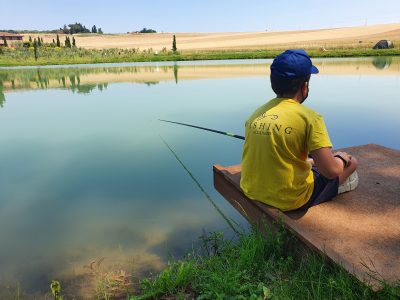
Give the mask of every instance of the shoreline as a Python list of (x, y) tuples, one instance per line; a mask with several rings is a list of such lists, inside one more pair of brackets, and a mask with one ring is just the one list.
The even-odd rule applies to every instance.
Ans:
[[(232, 51), (228, 50), (173, 53), (163, 53), (159, 54), (153, 53), (130, 53), (121, 55), (121, 50), (115, 49), (116, 55), (105, 55), (104, 52), (110, 50), (84, 50), (84, 55), (74, 56), (77, 52), (83, 49), (65, 49), (62, 54), (63, 57), (39, 57), (38, 62), (32, 57), (25, 57), (16, 59), (5, 55), (0, 55), (0, 67), (50, 66), (73, 65), (92, 64), (115, 63), (150, 62), (165, 62), (216, 60), (256, 59), (272, 59), (284, 50), (248, 50)], [(384, 49), (377, 50), (371, 49), (356, 49), (337, 49), (322, 51), (324, 50), (306, 49), (311, 58), (337, 58), (387, 56), (400, 56), (400, 48)]]

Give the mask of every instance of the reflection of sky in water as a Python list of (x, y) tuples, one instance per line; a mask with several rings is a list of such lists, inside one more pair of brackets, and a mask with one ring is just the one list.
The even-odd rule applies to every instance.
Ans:
[[(119, 254), (125, 259), (134, 258), (140, 265), (140, 259), (151, 268), (159, 268), (169, 254), (180, 255), (200, 236), (203, 230), (227, 230), (227, 226), (159, 139), (159, 133), (163, 136), (228, 216), (243, 223), (243, 219), (213, 190), (211, 165), (215, 163), (226, 165), (240, 163), (242, 141), (189, 128), (157, 122), (158, 117), (232, 132), (243, 135), (243, 122), (252, 111), (273, 96), (266, 76), (255, 77), (192, 80), (166, 81), (153, 86), (127, 83), (110, 84), (106, 90), (94, 90), (89, 94), (74, 94), (68, 91), (55, 89), (7, 93), (7, 100), (0, 112), (0, 126), (3, 130), (0, 138), (0, 282), (7, 279), (21, 282), (23, 288), (47, 288), (49, 281), (74, 265), (78, 269), (98, 257), (115, 258)], [(337, 148), (368, 143), (377, 143), (400, 150), (398, 134), (400, 107), (396, 100), (400, 76), (319, 75), (312, 78), (310, 98), (305, 103), (324, 115), (332, 141)]]

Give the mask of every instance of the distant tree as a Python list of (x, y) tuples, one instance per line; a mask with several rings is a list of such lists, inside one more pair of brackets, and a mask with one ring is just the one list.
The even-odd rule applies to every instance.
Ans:
[(71, 42), (69, 36), (66, 36), (65, 43), (65, 47), (67, 48), (71, 48)]
[(38, 44), (35, 38), (34, 41), (33, 45), (34, 49), (34, 55), (36, 62), (38, 59)]
[(6, 39), (4, 35), (3, 37), (4, 45), (4, 47), (8, 47), (8, 44)]
[(56, 44), (54, 38), (52, 40), (52, 45), (55, 46)]
[(60, 29), (64, 34), (68, 34), (70, 30), (69, 30), (66, 25), (65, 23), (62, 29), (60, 27)]
[(57, 43), (56, 41), (56, 46), (59, 47), (61, 47), (60, 38), (59, 40), (59, 36), (57, 33), (56, 39)]
[(42, 43), (40, 38), (38, 35), (37, 41), (37, 45), (38, 47), (42, 46)]
[(93, 25), (91, 32), (93, 33), (97, 33), (97, 30), (96, 25)]
[(43, 38), (41, 38), (41, 43), (44, 44)]
[(85, 27), (85, 26), (80, 23), (75, 22), (77, 23), (73, 24), (70, 24), (68, 25), (69, 29), (67, 33), (73, 34), (78, 33), (88, 33), (92, 32)]
[(151, 29), (144, 28), (140, 31), (138, 32), (140, 33), (155, 33), (158, 31)]
[(32, 38), (33, 37), (29, 36), (29, 42), (32, 43)]
[(76, 47), (76, 42), (75, 37), (73, 37), (72, 42), (73, 47)]
[(99, 34), (103, 34), (103, 32), (101, 28), (98, 28), (97, 33)]
[(174, 34), (173, 36), (172, 51), (175, 53), (177, 50), (176, 41), (176, 37)]

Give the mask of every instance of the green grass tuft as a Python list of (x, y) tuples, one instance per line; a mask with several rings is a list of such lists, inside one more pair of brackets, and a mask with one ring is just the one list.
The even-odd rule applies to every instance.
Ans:
[(292, 235), (282, 229), (273, 233), (269, 233), (266, 239), (258, 230), (253, 230), (249, 233), (241, 233), (235, 241), (223, 240), (221, 233), (214, 233), (206, 237), (201, 237), (202, 246), (199, 253), (192, 253), (182, 260), (170, 263), (162, 273), (154, 278), (148, 278), (141, 281), (140, 295), (131, 297), (131, 300), (146, 299), (291, 299), (398, 299), (400, 295), (400, 286), (391, 286), (386, 283), (381, 291), (375, 292), (360, 282), (339, 266), (332, 264), (317, 254), (306, 251)]

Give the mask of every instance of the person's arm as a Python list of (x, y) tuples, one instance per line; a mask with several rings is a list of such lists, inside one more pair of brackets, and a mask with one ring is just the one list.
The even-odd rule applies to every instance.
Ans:
[[(333, 179), (341, 175), (345, 167), (349, 166), (351, 162), (351, 156), (344, 152), (337, 152), (333, 154), (331, 148), (326, 147), (314, 150), (310, 153), (319, 172), (325, 177), (329, 179)], [(335, 157), (335, 155), (341, 156), (343, 158)]]

